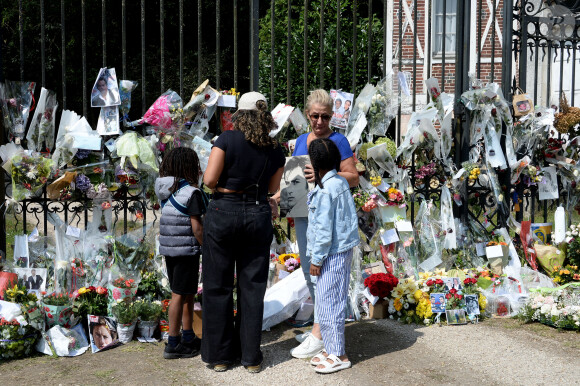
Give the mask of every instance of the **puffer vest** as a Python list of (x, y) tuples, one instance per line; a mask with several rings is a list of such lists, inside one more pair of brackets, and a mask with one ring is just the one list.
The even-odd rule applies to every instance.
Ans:
[[(190, 217), (183, 214), (175, 208), (169, 200), (163, 207), (160, 221), (159, 252), (165, 256), (192, 256), (201, 252), (201, 246), (193, 234)], [(198, 188), (188, 185), (176, 191), (173, 195), (176, 201), (186, 207), (188, 207), (193, 194)]]

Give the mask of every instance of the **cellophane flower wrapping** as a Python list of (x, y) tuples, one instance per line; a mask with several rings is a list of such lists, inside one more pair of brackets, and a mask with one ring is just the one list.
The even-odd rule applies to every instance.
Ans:
[(142, 118), (136, 121), (131, 122), (130, 126), (139, 125), (146, 123), (164, 130), (171, 130), (172, 128), (177, 131), (177, 130), (182, 128), (184, 122), (183, 105), (182, 99), (176, 92), (169, 89), (169, 90), (162, 94), (150, 107)]
[(52, 157), (54, 168), (60, 168), (64, 166), (72, 160), (78, 149), (74, 147), (74, 137), (68, 133), (74, 127), (81, 117), (73, 111), (65, 110), (62, 112), (56, 141), (55, 150)]
[(15, 200), (20, 201), (32, 197), (47, 181), (51, 173), (52, 160), (43, 156), (42, 154), (26, 151), (15, 155), (12, 160), (12, 168), (11, 172), (12, 178), (12, 195)]
[(128, 131), (122, 135), (116, 140), (115, 144), (117, 156), (121, 158), (120, 168), (124, 168), (126, 160), (128, 159), (133, 167), (137, 167), (138, 165), (142, 165), (148, 167), (154, 171), (158, 172), (157, 160), (150, 143), (144, 138), (135, 132), (133, 131)]
[(441, 255), (442, 248), (441, 247), (444, 235), (441, 227), (441, 223), (437, 215), (436, 208), (432, 201), (422, 201), (416, 217), (414, 225), (415, 233), (415, 239), (417, 242), (417, 257), (418, 265), (421, 271), (431, 271), (442, 262)]
[(373, 96), (376, 94), (377, 90), (373, 85), (367, 83), (360, 93), (357, 97), (354, 104), (345, 136), (347, 136), (351, 132), (354, 127), (357, 120), (360, 114), (366, 115), (370, 108), (373, 103)]
[(138, 82), (130, 80), (121, 80), (119, 89), (121, 104), (119, 107), (119, 111), (124, 127), (131, 127), (131, 122), (128, 114), (130, 110), (131, 106), (131, 93), (135, 90), (138, 85)]
[(25, 129), (33, 99), (33, 96), (36, 84), (34, 82), (18, 81), (14, 81), (6, 80), (6, 83), (0, 83), (0, 100), (4, 121), (4, 127), (9, 129), (10, 139), (16, 138), (19, 139), (24, 139)]
[(41, 151), (45, 149), (51, 152), (55, 138), (55, 115), (58, 105), (55, 91), (48, 90), (43, 87), (33, 115), (29, 129), (26, 137), (28, 142), (28, 149), (32, 150)]
[(396, 116), (399, 104), (398, 95), (394, 92), (393, 78), (393, 74), (391, 70), (376, 86), (376, 92), (371, 98), (371, 103), (369, 111), (369, 134), (373, 135), (384, 136), (391, 122)]

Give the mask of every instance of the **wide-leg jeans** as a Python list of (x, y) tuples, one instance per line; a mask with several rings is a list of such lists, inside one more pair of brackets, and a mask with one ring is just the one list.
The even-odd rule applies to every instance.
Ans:
[[(263, 300), (267, 285), (270, 248), (273, 235), (270, 207), (266, 200), (260, 200), (259, 204), (240, 195), (226, 194), (210, 202), (204, 221), (204, 232), (202, 264), (203, 290), (203, 334), (201, 355), (204, 362), (211, 364), (230, 364), (240, 359), (243, 366), (251, 366), (261, 364), (263, 357), (260, 348), (264, 304)], [(234, 271), (237, 277), (237, 313), (234, 319), (233, 303)]]

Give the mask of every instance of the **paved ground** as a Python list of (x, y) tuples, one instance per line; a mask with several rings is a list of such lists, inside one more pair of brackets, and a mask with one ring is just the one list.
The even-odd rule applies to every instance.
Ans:
[(224, 373), (217, 373), (205, 366), (200, 358), (167, 361), (162, 358), (163, 344), (143, 344), (136, 342), (108, 351), (95, 354), (88, 353), (74, 358), (56, 358), (41, 356), (0, 364), (0, 377), (2, 385), (57, 384), (221, 384), (356, 385), (386, 384), (391, 385), (487, 384), (492, 385), (571, 385), (580, 383), (580, 333), (564, 332), (538, 324), (523, 325), (511, 319), (491, 319), (477, 325), (420, 327), (412, 325), (403, 325), (391, 320), (367, 321), (348, 324), (346, 328), (347, 351), (353, 363), (353, 368), (335, 374), (325, 375), (316, 374), (306, 360), (293, 359), (288, 352), (295, 344), (294, 335), (304, 330), (280, 325), (263, 335), (263, 349), (265, 356), (265, 368), (260, 374), (250, 374), (240, 365)]

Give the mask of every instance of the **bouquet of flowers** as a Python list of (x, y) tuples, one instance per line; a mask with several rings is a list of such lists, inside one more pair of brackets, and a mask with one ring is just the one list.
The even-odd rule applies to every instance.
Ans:
[(131, 122), (130, 126), (139, 125), (146, 123), (159, 128), (167, 130), (172, 129), (176, 130), (181, 128), (184, 122), (183, 105), (181, 97), (175, 92), (171, 90), (168, 90), (159, 97), (157, 99), (141, 119)]
[(124, 127), (130, 127), (132, 126), (128, 116), (129, 111), (131, 107), (131, 94), (139, 84), (135, 81), (127, 80), (121, 80), (120, 82), (119, 89), (121, 104), (119, 107), (119, 110)]
[(562, 285), (571, 282), (580, 282), (580, 272), (577, 265), (572, 265), (568, 264), (564, 266), (554, 266), (554, 271), (551, 276), (556, 284)]
[(153, 301), (145, 299), (142, 299), (135, 301), (134, 305), (138, 317), (140, 321), (158, 321), (163, 313), (163, 309), (162, 305), (160, 301)]
[(374, 296), (381, 298), (386, 298), (397, 285), (398, 285), (399, 281), (396, 277), (389, 273), (375, 273), (367, 277), (364, 281), (364, 286), (368, 288), (370, 293)]
[(399, 103), (398, 98), (394, 92), (393, 87), (393, 73), (391, 72), (376, 85), (376, 93), (373, 95), (370, 107), (368, 112), (369, 116), (369, 134), (376, 135), (384, 136), (391, 121), (395, 118)]
[(19, 140), (24, 138), (25, 130), (33, 99), (34, 90), (36, 85), (34, 82), (14, 81), (7, 80), (5, 83), (0, 83), (0, 102), (2, 109), (2, 113), (4, 120), (4, 127), (9, 129), (11, 140), (15, 138)]
[(44, 308), (48, 328), (58, 325), (68, 328), (71, 328), (72, 302), (71, 295), (67, 293), (53, 293), (42, 298), (42, 305)]
[(430, 278), (425, 283), (426, 286), (429, 287), (429, 292), (435, 293), (439, 293), (444, 291), (445, 283), (442, 279)]
[(39, 153), (22, 152), (15, 155), (12, 159), (12, 171), (11, 169), (12, 180), (13, 198), (18, 201), (30, 198), (36, 192), (46, 183), (51, 173), (52, 160), (44, 157)]
[(128, 298), (124, 298), (116, 301), (112, 306), (112, 314), (120, 325), (132, 325), (138, 318), (136, 306), (132, 300)]
[(82, 287), (73, 294), (74, 298), (73, 303), (73, 314), (77, 317), (84, 319), (89, 315), (107, 315), (108, 294), (108, 290), (102, 286), (97, 287), (91, 286), (89, 287)]
[(353, 189), (353, 194), (352, 194), (355, 204), (357, 210), (361, 209), (369, 199), (370, 197), (369, 193), (366, 191), (358, 187), (357, 187)]
[(39, 152), (46, 148), (50, 153), (54, 142), (55, 132), (55, 116), (58, 105), (55, 92), (48, 90), (43, 87), (28, 131), (27, 135), (28, 145), (28, 149), (39, 151)]
[(285, 260), (284, 264), (288, 272), (293, 272), (298, 268), (300, 267), (300, 259), (299, 257), (293, 258), (293, 257)]
[(446, 301), (446, 310), (456, 309), (460, 309), (465, 308), (465, 300), (464, 295), (458, 292), (458, 290), (453, 288), (445, 295)]
[(34, 344), (37, 340), (38, 334), (33, 328), (28, 325), (21, 325), (16, 319), (9, 321), (2, 317), (0, 320), (0, 354), (2, 359), (12, 359), (21, 358), (30, 355), (34, 350)]
[(518, 318), (527, 322), (531, 321), (535, 321), (559, 328), (576, 330), (580, 332), (580, 297), (576, 291), (571, 287), (558, 290), (553, 292), (545, 293), (540, 292), (534, 296), (529, 298), (528, 303), (519, 310)]

